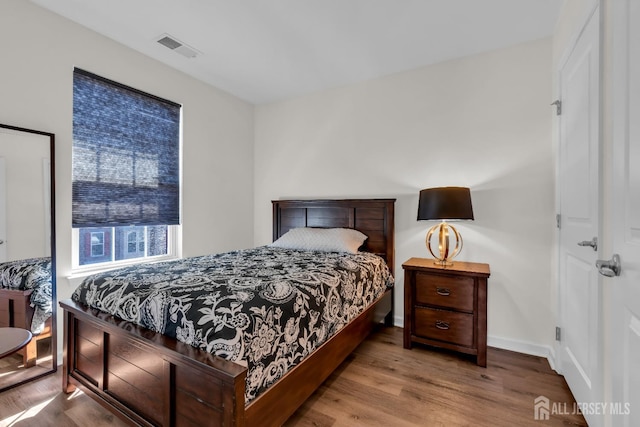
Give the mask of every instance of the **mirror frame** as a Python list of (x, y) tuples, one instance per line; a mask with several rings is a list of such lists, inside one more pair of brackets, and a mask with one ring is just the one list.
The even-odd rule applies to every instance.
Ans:
[(51, 325), (52, 329), (51, 338), (52, 366), (51, 370), (47, 371), (19, 381), (13, 384), (0, 388), (0, 392), (41, 378), (56, 372), (58, 367), (57, 359), (58, 359), (57, 337), (58, 333), (57, 328), (57, 288), (56, 284), (57, 280), (56, 273), (56, 236), (55, 205), (55, 134), (47, 132), (3, 124), (0, 123), (0, 128), (44, 136), (49, 138), (50, 174), (50, 235), (52, 298), (52, 320)]

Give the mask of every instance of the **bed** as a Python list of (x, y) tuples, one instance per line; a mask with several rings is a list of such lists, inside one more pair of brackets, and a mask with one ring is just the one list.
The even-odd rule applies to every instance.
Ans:
[[(63, 390), (70, 393), (78, 386), (99, 402), (133, 424), (173, 426), (191, 425), (230, 426), (278, 426), (287, 419), (366, 337), (375, 325), (383, 321), (390, 325), (392, 318), (392, 288), (386, 288), (361, 312), (355, 313), (337, 327), (331, 337), (319, 342), (318, 347), (296, 363), (279, 378), (258, 393), (253, 393), (254, 367), (245, 363), (236, 363), (183, 342), (198, 343), (198, 333), (189, 328), (173, 329), (178, 339), (154, 331), (158, 317), (150, 316), (151, 329), (73, 300), (64, 300), (60, 304), (64, 310), (64, 343)], [(273, 202), (273, 240), (278, 240), (290, 230), (303, 227), (356, 229), (368, 237), (360, 250), (381, 256), (393, 274), (394, 252), (394, 199), (355, 199), (351, 200), (286, 200)], [(104, 284), (126, 278), (126, 274), (120, 278), (96, 279), (84, 289), (91, 296), (95, 289), (104, 289)], [(284, 258), (289, 256), (285, 249), (275, 248)], [(173, 317), (180, 318), (180, 310), (171, 310)], [(253, 358), (260, 348), (252, 348), (249, 353)], [(191, 272), (177, 272), (187, 279)], [(282, 295), (282, 289), (278, 284), (275, 294)], [(200, 266), (203, 259), (189, 261)], [(260, 257), (265, 249), (257, 248)], [(137, 276), (130, 276), (133, 283)], [(185, 306), (191, 307), (191, 300)]]
[(36, 365), (37, 356), (37, 341), (51, 337), (52, 292), (51, 271), (51, 258), (47, 257), (17, 260), (0, 263), (0, 327), (17, 327), (29, 330), (33, 333), (33, 338), (24, 348), (17, 352), (23, 359), (23, 365), (28, 368)]

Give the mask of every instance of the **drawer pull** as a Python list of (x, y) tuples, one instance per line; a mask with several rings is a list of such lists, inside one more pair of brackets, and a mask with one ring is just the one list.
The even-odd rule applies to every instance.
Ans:
[(449, 296), (451, 292), (450, 293), (450, 289), (446, 288), (437, 287), (436, 289), (436, 293), (439, 295), (444, 296)]
[(450, 327), (448, 322), (440, 321), (442, 320), (437, 320), (435, 323), (436, 328), (443, 330), (448, 330), (449, 328)]

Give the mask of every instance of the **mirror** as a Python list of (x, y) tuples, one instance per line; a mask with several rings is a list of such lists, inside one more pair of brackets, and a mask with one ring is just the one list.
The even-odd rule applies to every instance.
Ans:
[(54, 372), (57, 367), (55, 276), (54, 136), (50, 133), (0, 124), (0, 391)]

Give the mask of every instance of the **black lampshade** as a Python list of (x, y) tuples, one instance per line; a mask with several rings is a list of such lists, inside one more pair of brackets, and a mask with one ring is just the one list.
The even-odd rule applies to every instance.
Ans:
[(450, 219), (473, 220), (474, 218), (469, 188), (463, 187), (440, 187), (421, 190), (420, 193), (417, 220), (446, 220)]

